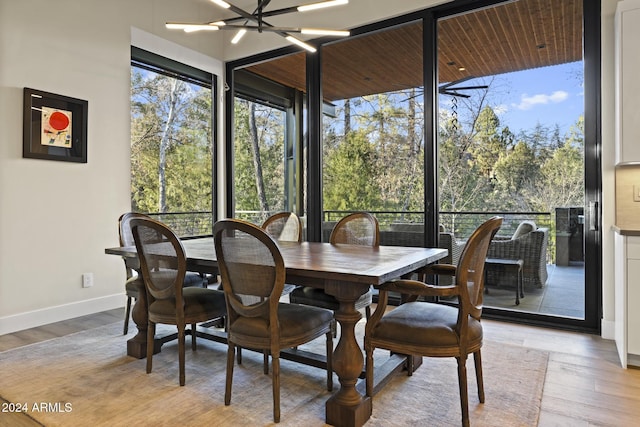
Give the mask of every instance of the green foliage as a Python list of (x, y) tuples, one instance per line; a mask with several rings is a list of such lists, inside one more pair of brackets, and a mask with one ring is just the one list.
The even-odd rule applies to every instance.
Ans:
[[(144, 212), (182, 212), (211, 211), (212, 204), (211, 90), (193, 85), (165, 76), (132, 67), (131, 82), (131, 176), (132, 210)], [(165, 150), (166, 160), (164, 180), (160, 174), (161, 162), (161, 150)], [(161, 188), (165, 188), (166, 208), (161, 206)]]
[(324, 189), (324, 201), (326, 210), (369, 210), (372, 203), (376, 205), (380, 203), (381, 191), (377, 184), (379, 171), (376, 167), (376, 150), (368, 140), (367, 135), (364, 131), (355, 131), (346, 136), (344, 142), (338, 146), (333, 154), (328, 158), (323, 169)]
[[(557, 125), (547, 127), (540, 124), (516, 136), (500, 120), (492, 107), (486, 104), (486, 96), (480, 96), (481, 102), (462, 104), (475, 109), (466, 112), (464, 120), (442, 110), (438, 135), (439, 192), (440, 210), (453, 212), (493, 210), (498, 211), (551, 211), (558, 206), (580, 206), (583, 202), (583, 124), (581, 118), (566, 136), (561, 136)], [(404, 212), (423, 210), (424, 202), (423, 164), (424, 160), (423, 116), (420, 105), (414, 102), (415, 90), (356, 98), (336, 105), (337, 118), (324, 117), (323, 166), (323, 209), (340, 211), (357, 210)], [(269, 210), (277, 210), (284, 194), (284, 121), (277, 109), (261, 106), (255, 114), (260, 137), (259, 146)], [(258, 198), (249, 124), (250, 103), (237, 99), (235, 110), (236, 123), (234, 156), (236, 210), (261, 210)]]
[(284, 173), (284, 137), (285, 115), (283, 111), (276, 108), (255, 104), (255, 121), (258, 132), (258, 144), (260, 151), (260, 161), (262, 168), (262, 176), (256, 177), (256, 166), (253, 159), (252, 137), (249, 126), (251, 110), (249, 101), (236, 98), (235, 106), (234, 163), (234, 171), (235, 211), (262, 211), (261, 204), (258, 195), (258, 180), (262, 180), (264, 187), (268, 211), (285, 210), (284, 201), (285, 194), (284, 187), (285, 182)]

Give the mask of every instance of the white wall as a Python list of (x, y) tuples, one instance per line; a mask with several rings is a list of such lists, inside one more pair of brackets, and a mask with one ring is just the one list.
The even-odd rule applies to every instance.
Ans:
[[(117, 217), (130, 208), (129, 141), (129, 81), (131, 44), (207, 69), (222, 78), (222, 63), (213, 58), (238, 58), (244, 50), (229, 47), (221, 34), (190, 34), (166, 30), (163, 23), (172, 20), (197, 21), (212, 14), (209, 0), (191, 0), (176, 7), (174, 0), (0, 0), (0, 334), (124, 305), (124, 270), (120, 258), (104, 255), (104, 247), (117, 245)], [(22, 158), (22, 93), (24, 86), (87, 100), (89, 104), (88, 137), (88, 164), (79, 164)], [(602, 0), (602, 79), (603, 257), (603, 335), (607, 337), (614, 319), (613, 292), (613, 236), (609, 229), (614, 223), (614, 177), (613, 22), (616, 0)], [(364, 10), (359, 2), (361, 24), (427, 6), (436, 2), (405, 1), (399, 10), (393, 2), (377, 1), (374, 8), (370, 0)], [(81, 288), (81, 275), (85, 272), (94, 272), (95, 284), (93, 288)], [(260, 47), (269, 50), (276, 45)]]
[[(104, 248), (118, 245), (117, 217), (130, 208), (130, 48), (133, 36), (139, 46), (211, 71), (222, 79), (223, 63), (212, 58), (222, 55), (221, 38), (186, 37), (185, 33), (173, 33), (164, 29), (164, 22), (173, 19), (196, 19), (207, 4), (201, 1), (175, 8), (175, 2), (167, 0), (20, 0), (0, 0), (0, 334), (124, 305), (124, 271), (122, 259), (104, 254)], [(80, 164), (22, 158), (22, 97), (24, 86), (82, 99), (88, 101), (88, 163)], [(92, 288), (81, 288), (81, 274), (92, 271), (95, 283)], [(166, 41), (172, 38), (183, 46), (203, 52), (199, 54)]]

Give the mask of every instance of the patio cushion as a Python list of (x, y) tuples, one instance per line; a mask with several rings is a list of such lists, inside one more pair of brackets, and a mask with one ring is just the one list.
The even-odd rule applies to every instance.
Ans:
[(511, 240), (515, 240), (524, 235), (537, 229), (535, 222), (531, 221), (522, 221), (518, 226), (516, 230), (511, 238)]

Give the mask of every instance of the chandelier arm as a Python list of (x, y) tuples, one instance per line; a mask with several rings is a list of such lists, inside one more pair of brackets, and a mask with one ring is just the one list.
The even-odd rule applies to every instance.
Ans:
[(250, 31), (258, 31), (256, 32), (265, 31), (279, 33), (286, 36), (288, 32), (295, 33), (301, 33), (303, 28), (283, 27), (267, 26), (259, 27), (261, 26), (243, 25), (236, 25), (232, 24), (230, 25), (221, 26), (219, 30), (231, 30), (244, 29)]

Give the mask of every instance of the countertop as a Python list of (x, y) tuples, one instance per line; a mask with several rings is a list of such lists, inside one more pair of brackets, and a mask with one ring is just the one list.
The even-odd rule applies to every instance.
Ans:
[(621, 228), (615, 225), (611, 227), (614, 231), (622, 235), (629, 236), (640, 236), (640, 229), (637, 229)]

